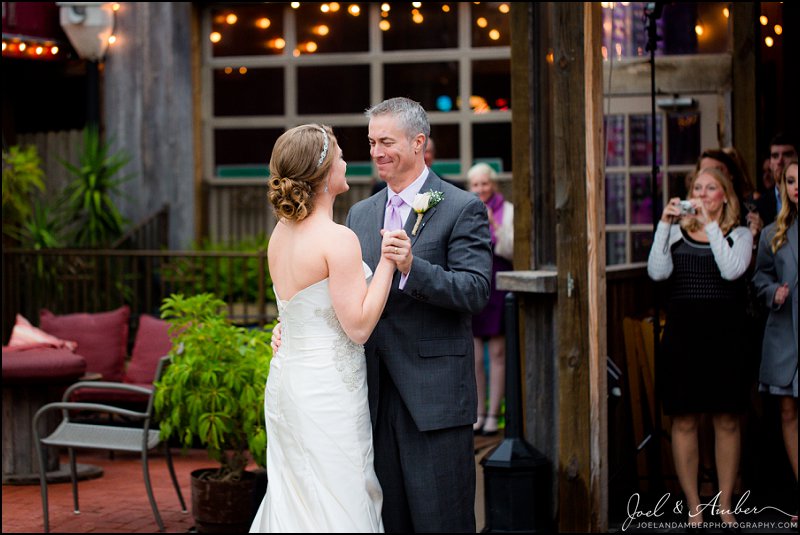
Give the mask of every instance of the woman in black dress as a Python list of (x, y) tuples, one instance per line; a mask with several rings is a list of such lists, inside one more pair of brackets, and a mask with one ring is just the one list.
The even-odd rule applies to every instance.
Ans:
[[(745, 273), (751, 260), (753, 239), (749, 229), (739, 225), (740, 217), (739, 202), (730, 179), (717, 169), (709, 168), (700, 171), (692, 181), (688, 202), (673, 197), (664, 209), (648, 259), (648, 273), (654, 281), (668, 280), (670, 285), (665, 329), (657, 376), (665, 413), (672, 416), (672, 444), (675, 467), (689, 510), (689, 523), (703, 522), (697, 480), (699, 459), (698, 426), (702, 413), (710, 414), (713, 421), (720, 509), (732, 511), (732, 494), (737, 474), (741, 448), (739, 416), (745, 408), (747, 399), (745, 364)], [(720, 520), (726, 524), (735, 522), (734, 514), (722, 513)]]

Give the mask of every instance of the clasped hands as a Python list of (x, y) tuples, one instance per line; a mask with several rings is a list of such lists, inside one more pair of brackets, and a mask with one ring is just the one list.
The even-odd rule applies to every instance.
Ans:
[(392, 261), (396, 264), (398, 270), (405, 274), (409, 274), (413, 260), (413, 254), (411, 248), (411, 241), (409, 237), (403, 229), (389, 231), (381, 228), (382, 241), (381, 250), (382, 256)]

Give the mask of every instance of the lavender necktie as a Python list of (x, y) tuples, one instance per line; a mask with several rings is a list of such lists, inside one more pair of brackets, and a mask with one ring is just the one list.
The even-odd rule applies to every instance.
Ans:
[(403, 226), (402, 218), (400, 209), (404, 202), (401, 196), (395, 194), (391, 197), (385, 218), (384, 228), (388, 230), (394, 230), (401, 229)]

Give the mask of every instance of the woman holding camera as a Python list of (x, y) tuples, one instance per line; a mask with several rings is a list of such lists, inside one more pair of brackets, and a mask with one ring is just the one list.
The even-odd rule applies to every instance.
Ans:
[(715, 456), (720, 494), (718, 504), (723, 512), (718, 520), (730, 526), (734, 521), (732, 498), (740, 456), (739, 414), (744, 411), (747, 399), (745, 365), (745, 273), (751, 260), (753, 237), (747, 227), (739, 226), (740, 212), (738, 199), (730, 179), (716, 168), (700, 170), (690, 183), (690, 200), (671, 199), (662, 212), (648, 260), (648, 273), (654, 281), (670, 281), (667, 313), (661, 356), (657, 364), (657, 377), (665, 413), (672, 416), (672, 446), (676, 472), (687, 502), (690, 524), (703, 522), (698, 485), (699, 446), (698, 427), (701, 414), (711, 414), (715, 435)]

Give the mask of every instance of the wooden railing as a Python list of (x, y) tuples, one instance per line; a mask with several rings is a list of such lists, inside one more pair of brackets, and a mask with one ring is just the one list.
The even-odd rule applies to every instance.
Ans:
[(4, 249), (3, 254), (3, 341), (7, 342), (17, 314), (21, 314), (33, 323), (38, 324), (40, 310), (45, 307), (56, 314), (108, 311), (125, 304), (130, 305), (134, 328), (140, 314), (146, 313), (158, 316), (162, 300), (173, 293), (181, 293), (188, 296), (210, 291), (227, 303), (229, 317), (237, 324), (262, 326), (273, 320), (277, 313), (267, 262), (266, 251), (250, 252), (216, 252), (141, 250), (40, 250)]

